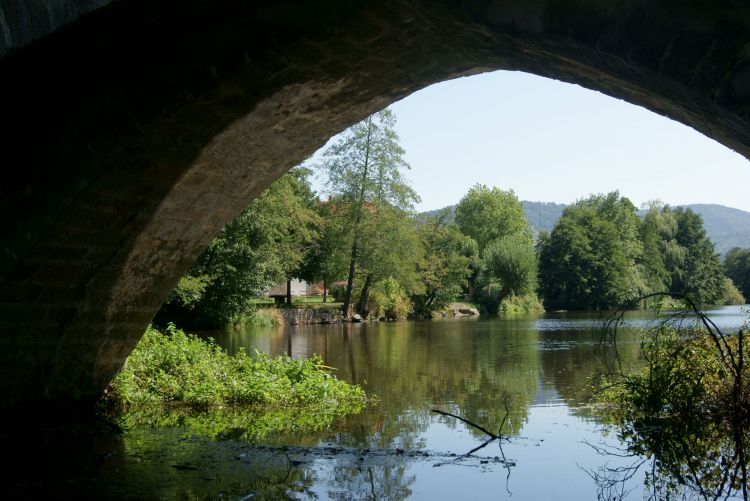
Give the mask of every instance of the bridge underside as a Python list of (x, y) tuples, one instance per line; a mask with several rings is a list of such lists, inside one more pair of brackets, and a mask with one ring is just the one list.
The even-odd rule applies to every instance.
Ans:
[[(15, 32), (20, 43), (4, 45), (0, 67), (0, 142), (3, 168), (0, 179), (0, 281), (0, 408), (93, 402), (120, 367), (171, 288), (209, 241), (264, 188), (347, 126), (430, 83), (497, 69), (520, 70), (579, 84), (648, 108), (691, 126), (747, 157), (750, 151), (750, 9), (740, 2), (621, 1), (616, 3), (575, 0), (437, 1), (433, 0), (276, 2), (125, 0), (97, 9), (55, 30), (33, 24), (51, 17), (28, 7), (48, 4), (29, 0), (24, 16), (4, 6), (6, 43)], [(70, 1), (84, 12), (106, 2)]]

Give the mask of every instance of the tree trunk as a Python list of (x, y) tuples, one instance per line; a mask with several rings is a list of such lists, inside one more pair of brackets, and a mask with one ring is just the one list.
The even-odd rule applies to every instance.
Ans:
[(323, 282), (323, 303), (326, 303), (327, 301), (327, 295), (328, 289), (327, 285), (327, 281), (324, 277)]
[(425, 309), (429, 310), (429, 308), (435, 298), (435, 293), (433, 292), (428, 295), (428, 298), (426, 302), (425, 303)]
[(357, 312), (364, 317), (367, 317), (368, 312), (365, 310), (369, 294), (369, 289), (371, 285), (372, 281), (372, 274), (368, 274), (366, 277), (357, 307)]
[(286, 303), (287, 305), (291, 305), (292, 304), (291, 287), (291, 280), (289, 277), (287, 280)]
[(351, 304), (351, 300), (355, 267), (356, 258), (357, 252), (357, 241), (356, 236), (352, 247), (350, 263), (348, 276), (347, 283), (347, 287), (345, 292), (344, 303), (342, 309), (344, 317), (349, 317), (349, 309)]

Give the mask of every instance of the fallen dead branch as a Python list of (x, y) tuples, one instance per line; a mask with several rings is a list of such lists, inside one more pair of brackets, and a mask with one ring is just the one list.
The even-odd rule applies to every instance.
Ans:
[(460, 416), (444, 411), (437, 409), (431, 409), (431, 411), (445, 416), (452, 417), (461, 421), (481, 431), (486, 434), (494, 440), (501, 440), (503, 439), (502, 435), (498, 435), (488, 430), (480, 425)]

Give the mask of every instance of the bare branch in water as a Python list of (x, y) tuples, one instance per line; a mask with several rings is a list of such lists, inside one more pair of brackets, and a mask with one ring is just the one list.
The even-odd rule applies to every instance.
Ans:
[(502, 439), (508, 440), (508, 438), (502, 436), (502, 430), (509, 415), (508, 399), (506, 395), (504, 399), (505, 414), (502, 420), (499, 430), (499, 434), (495, 434), (483, 427), (467, 419), (451, 413), (437, 409), (430, 409), (434, 412), (439, 414), (457, 419), (487, 434), (490, 438), (480, 445), (476, 447), (457, 459), (464, 458), (484, 448), (496, 440), (498, 441), (499, 446), (502, 459), (502, 463), (507, 471), (506, 480), (506, 491), (512, 496), (509, 486), (509, 480), (511, 472), (510, 467), (516, 465), (507, 459), (502, 448)]
[(493, 439), (502, 440), (503, 437), (501, 435), (497, 435), (488, 430), (480, 425), (476, 424), (469, 420), (454, 414), (440, 410), (436, 409), (431, 409), (431, 411), (445, 416), (452, 417), (461, 421), (481, 431), (489, 436)]

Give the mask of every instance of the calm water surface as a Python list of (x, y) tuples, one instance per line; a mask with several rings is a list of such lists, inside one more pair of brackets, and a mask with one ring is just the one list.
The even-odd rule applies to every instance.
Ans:
[[(328, 365), (338, 368), (335, 374), (378, 395), (381, 403), (356, 416), (347, 417), (311, 441), (307, 435), (303, 445), (383, 451), (374, 457), (354, 453), (301, 461), (305, 479), (313, 479), (303, 494), (323, 499), (373, 498), (378, 499), (501, 499), (596, 499), (599, 490), (589, 473), (630, 465), (634, 460), (601, 455), (601, 447), (616, 447), (621, 444), (592, 416), (590, 379), (610, 369), (599, 343), (603, 314), (550, 314), (542, 316), (508, 319), (462, 320), (319, 326), (296, 326), (278, 329), (223, 332), (216, 335), (217, 341), (231, 352), (241, 348), (300, 357), (321, 354)], [(476, 453), (474, 458), (456, 458), (482, 444), (488, 437), (457, 420), (432, 413), (433, 408), (449, 411), (496, 431), (508, 413), (502, 432), (511, 438), (500, 447), (494, 442)], [(622, 334), (617, 350), (625, 367), (639, 368), (639, 339), (633, 334)], [(733, 329), (745, 322), (739, 307), (725, 307), (710, 311), (711, 317), (721, 328)], [(627, 483), (633, 499), (643, 499), (643, 472)], [(641, 327), (653, 322), (653, 316), (641, 313), (628, 314), (629, 324)], [(392, 451), (426, 450), (438, 459), (404, 457)], [(287, 444), (302, 444), (289, 435), (280, 441)]]
[[(619, 447), (615, 434), (597, 421), (590, 407), (591, 379), (609, 368), (600, 345), (601, 315), (548, 314), (542, 316), (508, 319), (454, 320), (295, 327), (231, 331), (210, 334), (232, 353), (240, 348), (301, 357), (320, 354), (340, 378), (359, 384), (379, 397), (379, 403), (354, 416), (341, 417), (326, 432), (273, 435), (260, 444), (203, 438), (187, 428), (133, 429), (108, 442), (77, 445), (99, 451), (67, 481), (79, 491), (89, 481), (91, 491), (118, 498), (333, 499), (595, 499), (602, 493), (591, 475), (606, 468), (628, 467), (635, 459), (600, 454), (603, 449)], [(437, 408), (462, 416), (495, 432), (503, 425), (502, 447), (495, 441), (468, 457), (464, 455), (488, 439), (484, 434), (457, 420), (430, 411)], [(625, 368), (639, 368), (639, 341), (634, 333), (623, 333), (617, 349)], [(722, 307), (709, 314), (724, 329), (741, 327), (746, 317), (738, 307)], [(644, 499), (644, 474), (641, 470), (627, 482), (625, 499)], [(653, 317), (640, 312), (628, 315), (632, 325), (646, 325)]]

